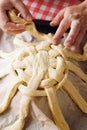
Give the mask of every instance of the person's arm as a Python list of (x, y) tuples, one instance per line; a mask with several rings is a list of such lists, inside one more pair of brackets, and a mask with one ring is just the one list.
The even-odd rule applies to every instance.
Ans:
[(0, 0), (0, 28), (6, 33), (19, 33), (23, 31), (24, 31), (24, 29), (23, 25), (17, 24), (12, 23), (8, 17), (6, 13), (6, 11), (10, 10), (14, 8), (18, 10), (23, 18), (27, 20), (31, 19), (31, 15), (28, 10), (23, 3), (22, 0)]
[(65, 33), (68, 28), (71, 28), (67, 38), (66, 39), (64, 43), (65, 46), (70, 48), (73, 51), (77, 51), (80, 44), (87, 30), (87, 0), (85, 0), (85, 1), (78, 5), (74, 5), (74, 6), (67, 7), (60, 11), (52, 21), (50, 24), (52, 26), (60, 25), (59, 26), (59, 27), (56, 32), (52, 40), (52, 42), (55, 46), (56, 45), (59, 43), (60, 39), (64, 33)]

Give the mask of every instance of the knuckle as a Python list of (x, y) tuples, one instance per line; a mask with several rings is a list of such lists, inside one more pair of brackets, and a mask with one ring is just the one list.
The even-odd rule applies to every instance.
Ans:
[(67, 30), (67, 26), (65, 24), (61, 24), (60, 27), (60, 31), (65, 30)]
[(73, 20), (72, 24), (71, 25), (71, 26), (77, 28), (75, 29), (76, 31), (78, 27), (78, 30), (81, 26), (81, 21), (79, 20)]
[(68, 14), (71, 14), (72, 11), (70, 7), (66, 7), (65, 10)]
[(68, 19), (71, 19), (71, 21), (75, 19), (80, 19), (82, 16), (81, 17), (82, 13), (81, 12), (75, 11), (74, 7), (67, 7), (65, 9), (66, 13), (66, 17), (67, 15)]
[(75, 19), (79, 19), (81, 17), (81, 13), (80, 12), (78, 13), (76, 12), (72, 14), (72, 17)]

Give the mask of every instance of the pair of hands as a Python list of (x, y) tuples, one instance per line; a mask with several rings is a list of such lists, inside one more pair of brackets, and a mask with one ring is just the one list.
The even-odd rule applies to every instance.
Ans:
[[(50, 24), (52, 26), (60, 25), (56, 32), (54, 36), (53, 35), (52, 43), (55, 45), (57, 45), (59, 42), (62, 36), (66, 31), (69, 28), (71, 28), (67, 38), (66, 39), (64, 43), (65, 46), (70, 48), (70, 50), (75, 51), (77, 51), (80, 43), (82, 40), (87, 30), (87, 0), (85, 0), (85, 1), (78, 5), (73, 6), (64, 8), (64, 9), (60, 11), (52, 21)], [(0, 27), (4, 32), (9, 33), (14, 33), (14, 34), (23, 32), (24, 30), (24, 26), (20, 24), (15, 24), (11, 22), (7, 16), (6, 12), (7, 10), (11, 10), (12, 8), (16, 8), (20, 13), (24, 19), (29, 20), (33, 18), (23, 3), (22, 0), (0, 0)]]

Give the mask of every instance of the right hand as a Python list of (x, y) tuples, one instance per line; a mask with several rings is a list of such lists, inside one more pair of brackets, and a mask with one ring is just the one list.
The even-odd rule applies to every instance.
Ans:
[(7, 16), (6, 11), (10, 10), (14, 8), (18, 10), (21, 15), (25, 20), (29, 20), (32, 19), (31, 15), (26, 7), (22, 1), (23, 0), (0, 0), (0, 27), (5, 33), (9, 33), (13, 34), (20, 33), (24, 31), (24, 26), (20, 24), (16, 24), (10, 21), (9, 17)]
[(87, 30), (87, 0), (85, 0), (85, 1), (77, 5), (72, 5), (74, 6), (67, 7), (60, 11), (52, 21), (50, 24), (52, 25), (50, 26), (54, 26), (59, 25), (59, 26), (56, 32), (53, 37), (52, 42), (54, 45), (58, 45), (59, 42), (61, 38), (68, 28), (70, 28), (70, 31), (67, 37), (64, 42), (64, 46), (68, 47), (71, 51), (79, 52), (78, 51), (79, 47), (81, 42), (82, 41), (85, 34)]

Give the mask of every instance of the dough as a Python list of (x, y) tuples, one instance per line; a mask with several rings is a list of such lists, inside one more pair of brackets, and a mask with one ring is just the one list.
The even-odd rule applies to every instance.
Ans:
[[(8, 89), (6, 89), (7, 86), (6, 86), (2, 88), (5, 94), (2, 101), (0, 105), (0, 113), (2, 113), (7, 110), (10, 106), (10, 102), (14, 99), (17, 92), (21, 93), (21, 98), (19, 108), (19, 112), (17, 117), (14, 122), (9, 123), (5, 128), (1, 127), (2, 130), (8, 130), (12, 129), (17, 130), (15, 129), (21, 130), (23, 129), (25, 122), (25, 120), (29, 113), (29, 108), (30, 104), (34, 97), (41, 96), (47, 96), (48, 98), (49, 106), (53, 116), (56, 126), (62, 130), (69, 129), (69, 127), (66, 121), (65, 120), (58, 103), (56, 92), (57, 91), (62, 87), (65, 91), (66, 90), (73, 100), (79, 107), (83, 112), (87, 113), (87, 104), (85, 100), (81, 97), (79, 93), (75, 88), (72, 83), (68, 78), (68, 72), (69, 70), (73, 72), (86, 82), (87, 82), (87, 74), (83, 73), (81, 69), (69, 61), (68, 56), (69, 58), (71, 57), (72, 58), (73, 53), (70, 55), (68, 55), (68, 49), (66, 52), (66, 50), (60, 43), (57, 47), (52, 45), (48, 42), (47, 41), (41, 42), (41, 44), (37, 43), (31, 44), (30, 45), (24, 42), (24, 44), (20, 44), (21, 39), (17, 37), (15, 37), (14, 41), (14, 45), (16, 42), (18, 47), (12, 52), (8, 53), (1, 51), (0, 56), (1, 58), (0, 63), (3, 64), (1, 73), (0, 78), (3, 79), (9, 76), (12, 77), (12, 84), (11, 82), (8, 84)], [(85, 61), (86, 59), (86, 53), (85, 55), (86, 49), (84, 49), (84, 53), (83, 55), (77, 54), (73, 54), (79, 57), (75, 57), (74, 59), (79, 60), (81, 56)], [(4, 67), (5, 66), (8, 61), (8, 65), (5, 70)], [(51, 64), (52, 60), (55, 64)], [(86, 44), (84, 48), (86, 48), (87, 44)], [(2, 89), (1, 92), (2, 94)]]

